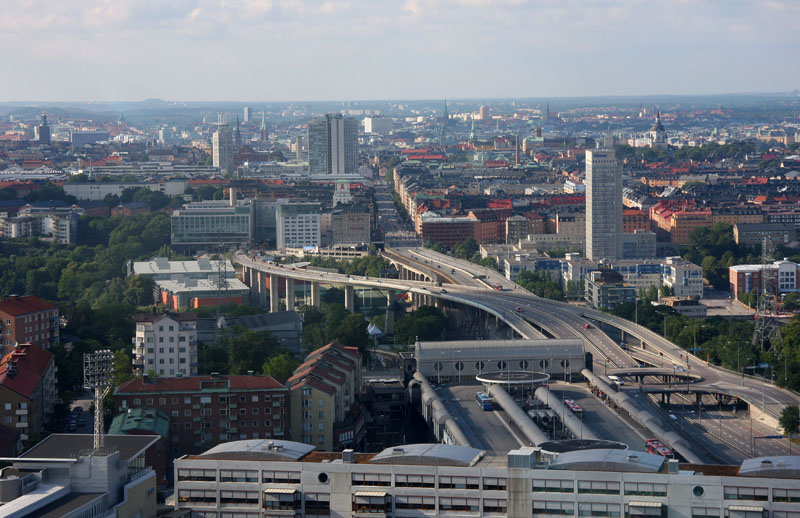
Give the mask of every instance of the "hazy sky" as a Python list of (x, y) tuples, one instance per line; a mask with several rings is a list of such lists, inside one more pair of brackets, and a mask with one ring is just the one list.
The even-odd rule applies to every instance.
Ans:
[(800, 0), (347, 0), (3, 0), (0, 8), (0, 101), (98, 101), (143, 99), (261, 101), (351, 99), (394, 99), (478, 97), (519, 97), (648, 94), (692, 94), (790, 90), (799, 88)]

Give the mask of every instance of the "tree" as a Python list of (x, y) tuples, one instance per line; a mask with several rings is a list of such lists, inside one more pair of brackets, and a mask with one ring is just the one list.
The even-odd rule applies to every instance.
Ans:
[(278, 346), (277, 340), (267, 331), (255, 331), (246, 329), (240, 326), (233, 326), (223, 330), (217, 338), (217, 345), (228, 350), (229, 365), (227, 370), (231, 374), (245, 374), (250, 371), (259, 372), (266, 358), (277, 352)]
[(479, 250), (479, 248), (474, 238), (468, 238), (462, 242), (458, 243), (453, 246), (453, 252), (456, 257), (464, 259), (468, 259), (473, 257)]
[(287, 353), (282, 353), (272, 357), (263, 364), (262, 369), (263, 373), (281, 381), (285, 381), (291, 377), (294, 371), (300, 364), (300, 363)]
[(369, 343), (368, 324), (363, 315), (356, 313), (351, 313), (344, 317), (335, 332), (335, 339), (344, 345), (353, 347), (357, 347), (362, 356), (366, 353), (367, 347)]
[(779, 418), (779, 423), (783, 430), (783, 434), (788, 436), (796, 434), (800, 431), (800, 408), (796, 405), (788, 405), (783, 409)]
[(395, 323), (395, 338), (396, 342), (406, 344), (412, 344), (418, 338), (424, 341), (432, 341), (441, 340), (442, 336), (447, 328), (449, 323), (448, 318), (444, 315), (440, 309), (433, 306), (422, 306), (416, 310), (411, 312)]

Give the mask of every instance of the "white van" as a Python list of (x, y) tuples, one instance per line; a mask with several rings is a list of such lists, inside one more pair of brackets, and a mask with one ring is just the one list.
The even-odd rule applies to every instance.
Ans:
[(612, 375), (608, 375), (607, 378), (617, 387), (624, 385), (624, 381), (621, 380), (618, 376)]

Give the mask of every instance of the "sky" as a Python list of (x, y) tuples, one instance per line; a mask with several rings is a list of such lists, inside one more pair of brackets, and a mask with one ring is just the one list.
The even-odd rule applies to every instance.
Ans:
[(198, 0), (3, 0), (0, 6), (0, 101), (132, 101), (155, 98), (173, 101), (295, 101), (373, 99), (496, 98), (778, 92), (800, 88), (797, 52), (800, 47), (800, 0)]

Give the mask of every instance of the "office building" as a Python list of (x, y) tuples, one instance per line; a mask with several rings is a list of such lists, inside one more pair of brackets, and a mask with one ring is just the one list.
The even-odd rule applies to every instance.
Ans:
[(0, 302), (0, 333), (2, 333), (2, 350), (6, 352), (13, 350), (15, 344), (30, 344), (45, 350), (59, 345), (59, 311), (57, 307), (33, 295), (18, 297), (10, 297)]
[(321, 208), (319, 203), (282, 203), (277, 206), (276, 221), (276, 243), (278, 249), (284, 249), (288, 247), (321, 247)]
[(105, 131), (70, 131), (70, 140), (72, 147), (83, 147), (83, 146), (100, 142), (107, 141), (110, 139), (110, 134)]
[(584, 277), (585, 283), (585, 299), (594, 308), (603, 308), (608, 310), (612, 310), (619, 305), (636, 301), (636, 288), (624, 281), (624, 276), (616, 271), (608, 269), (599, 269), (590, 272)]
[(253, 234), (253, 203), (240, 202), (233, 206), (224, 201), (205, 201), (186, 204), (182, 208), (173, 211), (171, 219), (171, 241), (173, 246), (182, 250), (202, 250), (212, 248), (235, 246), (246, 246), (251, 242)]
[(197, 375), (197, 315), (193, 313), (165, 313), (148, 313), (136, 315), (136, 333), (134, 338), (133, 357), (134, 370), (141, 374), (147, 374), (169, 377), (178, 375), (187, 376)]
[(392, 129), (392, 119), (382, 116), (372, 116), (364, 118), (364, 132), (368, 134), (376, 134), (381, 135), (390, 133)]
[(212, 137), (213, 166), (219, 168), (221, 172), (224, 176), (231, 176), (234, 171), (234, 148), (233, 135), (227, 123), (219, 123), (215, 132)]
[(244, 123), (248, 123), (250, 122), (251, 114), (251, 108), (249, 107), (244, 107), (243, 110), (243, 121)]
[(216, 444), (233, 440), (285, 438), (289, 427), (289, 402), (287, 389), (272, 377), (265, 375), (212, 375), (206, 376), (163, 378), (146, 376), (137, 378), (122, 384), (114, 391), (114, 410), (117, 415), (130, 409), (144, 407), (161, 411), (170, 416), (170, 446), (172, 454), (199, 453)]
[(787, 245), (797, 240), (796, 226), (794, 224), (780, 223), (739, 223), (734, 226), (734, 238), (737, 245), (748, 245), (753, 246), (762, 244), (764, 238), (769, 238), (774, 245)]
[(309, 170), (311, 176), (355, 174), (358, 170), (358, 122), (354, 119), (343, 117), (337, 114), (329, 114), (322, 118), (313, 120), (308, 126)]
[(175, 462), (176, 505), (203, 516), (224, 516), (224, 510), (233, 506), (243, 516), (354, 516), (410, 517), (415, 516), (460, 517), (470, 516), (547, 517), (595, 517), (654, 518), (680, 517), (711, 518), (796, 518), (800, 457), (787, 456), (747, 459), (738, 466), (690, 465), (641, 451), (599, 449), (555, 454), (527, 446), (500, 456), (466, 446), (438, 444), (403, 444), (376, 453), (356, 453), (349, 449), (339, 454), (317, 451), (313, 447), (295, 441), (236, 441)]
[(19, 439), (21, 443), (38, 438), (53, 411), (57, 396), (56, 389), (56, 369), (54, 357), (51, 353), (25, 343), (14, 348), (0, 359), (0, 413), (3, 426), (14, 429), (19, 433)]
[(516, 215), (505, 219), (505, 244), (514, 244), (525, 238), (529, 233), (530, 235), (531, 221), (525, 216)]
[(701, 267), (683, 259), (679, 256), (672, 256), (665, 259), (663, 263), (663, 284), (672, 289), (674, 297), (687, 298), (699, 299), (703, 298), (703, 273)]
[(767, 265), (758, 264), (738, 265), (729, 267), (729, 284), (732, 296), (737, 297), (744, 293), (754, 292), (758, 294), (762, 293), (765, 282), (773, 282), (774, 286), (769, 287), (770, 292), (780, 294), (800, 291), (800, 265), (789, 260), (780, 260)]
[(332, 245), (355, 245), (369, 243), (371, 238), (371, 215), (370, 210), (366, 207), (350, 204), (346, 205), (339, 205), (331, 212)]
[(170, 280), (174, 278), (195, 279), (206, 279), (212, 276), (231, 279), (235, 278), (235, 270), (230, 260), (210, 260), (206, 258), (202, 258), (195, 261), (170, 261), (164, 257), (157, 257), (156, 260), (132, 263), (127, 275), (139, 275), (149, 277), (155, 281)]
[(622, 252), (623, 217), (622, 198), (622, 170), (616, 159), (613, 150), (596, 149), (586, 151), (586, 250), (586, 257), (595, 261), (603, 259), (613, 260), (621, 256)]
[(0, 504), (0, 516), (19, 518), (155, 518), (157, 514), (156, 474), (146, 461), (147, 452), (158, 444), (159, 435), (105, 435), (105, 449), (98, 451), (93, 450), (93, 435), (52, 434), (20, 456), (1, 459), (9, 465), (0, 471), (0, 486), (2, 493)]

